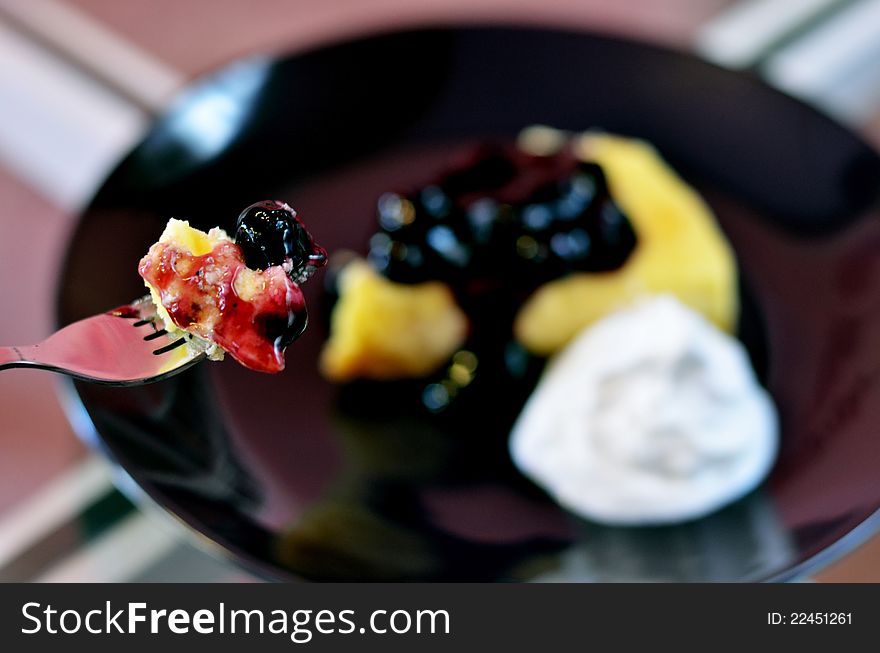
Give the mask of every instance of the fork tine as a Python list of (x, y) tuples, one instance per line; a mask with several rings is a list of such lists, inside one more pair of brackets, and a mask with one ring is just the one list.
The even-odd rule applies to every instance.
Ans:
[(181, 337), (173, 342), (160, 348), (153, 351), (153, 355), (160, 355), (172, 350), (186, 343), (186, 339)]
[(167, 334), (167, 331), (164, 329), (160, 329), (149, 334), (143, 337), (144, 341), (149, 341), (158, 338)]

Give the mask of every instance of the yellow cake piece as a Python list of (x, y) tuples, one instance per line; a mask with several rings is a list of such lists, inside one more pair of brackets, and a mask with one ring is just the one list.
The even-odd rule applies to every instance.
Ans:
[(390, 281), (376, 272), (364, 260), (353, 260), (340, 272), (339, 285), (340, 298), (333, 310), (330, 337), (321, 355), (321, 370), (330, 379), (344, 381), (356, 378), (388, 379), (426, 375), (438, 368), (463, 344), (468, 328), (467, 318), (455, 302), (452, 292), (445, 284), (438, 282), (414, 284), (401, 284)]
[[(226, 232), (218, 227), (212, 228), (208, 233), (191, 226), (188, 221), (170, 218), (160, 237), (159, 242), (172, 244), (177, 248), (194, 256), (203, 256), (210, 253), (216, 245), (222, 241), (231, 239)], [(188, 356), (204, 352), (213, 360), (222, 360), (224, 356), (223, 350), (214, 344), (182, 330), (174, 323), (163, 304), (157, 289), (144, 279), (145, 285), (155, 306), (156, 314), (162, 321), (167, 332), (174, 337), (185, 336), (188, 344), (186, 351), (178, 350), (177, 357), (184, 355)], [(169, 366), (173, 365), (174, 360), (169, 360)]]
[(514, 328), (516, 336), (532, 353), (548, 356), (561, 349), (581, 330), (613, 310), (645, 294), (670, 293), (726, 331), (731, 332), (735, 328), (738, 312), (737, 273), (734, 255), (706, 203), (660, 157), (653, 147), (642, 141), (605, 134), (587, 133), (576, 138), (575, 149), (581, 159), (598, 163), (606, 174), (611, 195), (630, 220), (637, 237), (637, 246), (621, 269), (605, 273), (576, 273), (543, 285), (525, 303), (516, 317)]
[(177, 248), (186, 251), (194, 256), (202, 256), (211, 252), (216, 244), (223, 240), (231, 240), (227, 234), (221, 229), (215, 228), (208, 233), (190, 226), (189, 222), (172, 218), (168, 222), (158, 242), (167, 242), (175, 244)]

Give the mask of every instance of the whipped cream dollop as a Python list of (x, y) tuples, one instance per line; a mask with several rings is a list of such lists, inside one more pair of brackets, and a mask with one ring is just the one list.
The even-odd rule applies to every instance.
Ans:
[(699, 518), (745, 495), (760, 483), (773, 465), (778, 446), (778, 421), (773, 402), (757, 380), (742, 344), (669, 295), (643, 299), (606, 317), (585, 330), (552, 360), (511, 432), (510, 452), (517, 467), (554, 497), (563, 506), (584, 517), (607, 524), (633, 525), (670, 523)]

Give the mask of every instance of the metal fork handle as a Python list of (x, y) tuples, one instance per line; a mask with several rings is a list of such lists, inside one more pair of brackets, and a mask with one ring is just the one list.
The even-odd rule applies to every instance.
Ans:
[(69, 374), (69, 370), (55, 362), (49, 362), (42, 359), (40, 355), (40, 344), (28, 346), (12, 346), (0, 347), (0, 370), (16, 368), (29, 368), (38, 369)]
[(8, 368), (35, 366), (40, 364), (34, 358), (34, 353), (35, 347), (30, 346), (28, 347), (0, 347), (0, 370)]
[(181, 347), (187, 343), (182, 337), (170, 342), (162, 337), (167, 335), (161, 324), (156, 323), (154, 306), (147, 297), (112, 311), (95, 315), (69, 324), (37, 344), (26, 346), (0, 346), (0, 370), (12, 368), (29, 368), (47, 370), (87, 381), (112, 385), (137, 385), (157, 381), (177, 373), (204, 359), (204, 354), (195, 354)]

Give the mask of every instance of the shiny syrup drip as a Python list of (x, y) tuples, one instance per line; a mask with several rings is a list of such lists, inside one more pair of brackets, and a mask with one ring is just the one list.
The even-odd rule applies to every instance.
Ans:
[(525, 299), (540, 285), (573, 272), (599, 272), (620, 269), (636, 246), (636, 235), (629, 221), (610, 196), (605, 176), (599, 165), (580, 161), (569, 148), (551, 156), (532, 156), (513, 145), (489, 144), (474, 148), (432, 182), (415, 190), (384, 194), (378, 199), (377, 214), (380, 229), (370, 238), (370, 264), (393, 281), (407, 284), (439, 279), (450, 286), (472, 325), (464, 350), (475, 355), (476, 367), (465, 386), (455, 380), (463, 370), (453, 370), (455, 359), (430, 378), (389, 383), (359, 382), (347, 393), (374, 398), (374, 405), (383, 406), (383, 397), (393, 397), (394, 406), (417, 405), (454, 422), (456, 416), (467, 416), (467, 429), (507, 432), (503, 425), (513, 420), (539, 378), (545, 361), (530, 354), (513, 338), (512, 327), (516, 314)]
[(194, 256), (177, 248), (172, 243), (156, 243), (142, 261), (139, 270), (144, 279), (159, 291), (162, 303), (177, 326), (215, 343), (246, 367), (263, 372), (278, 372), (284, 369), (284, 348), (303, 332), (307, 321), (305, 301), (301, 291), (280, 266), (274, 266), (260, 272), (265, 288), (248, 302), (242, 299), (235, 290), (235, 278), (246, 266), (240, 248), (233, 242), (221, 242), (209, 254)]

